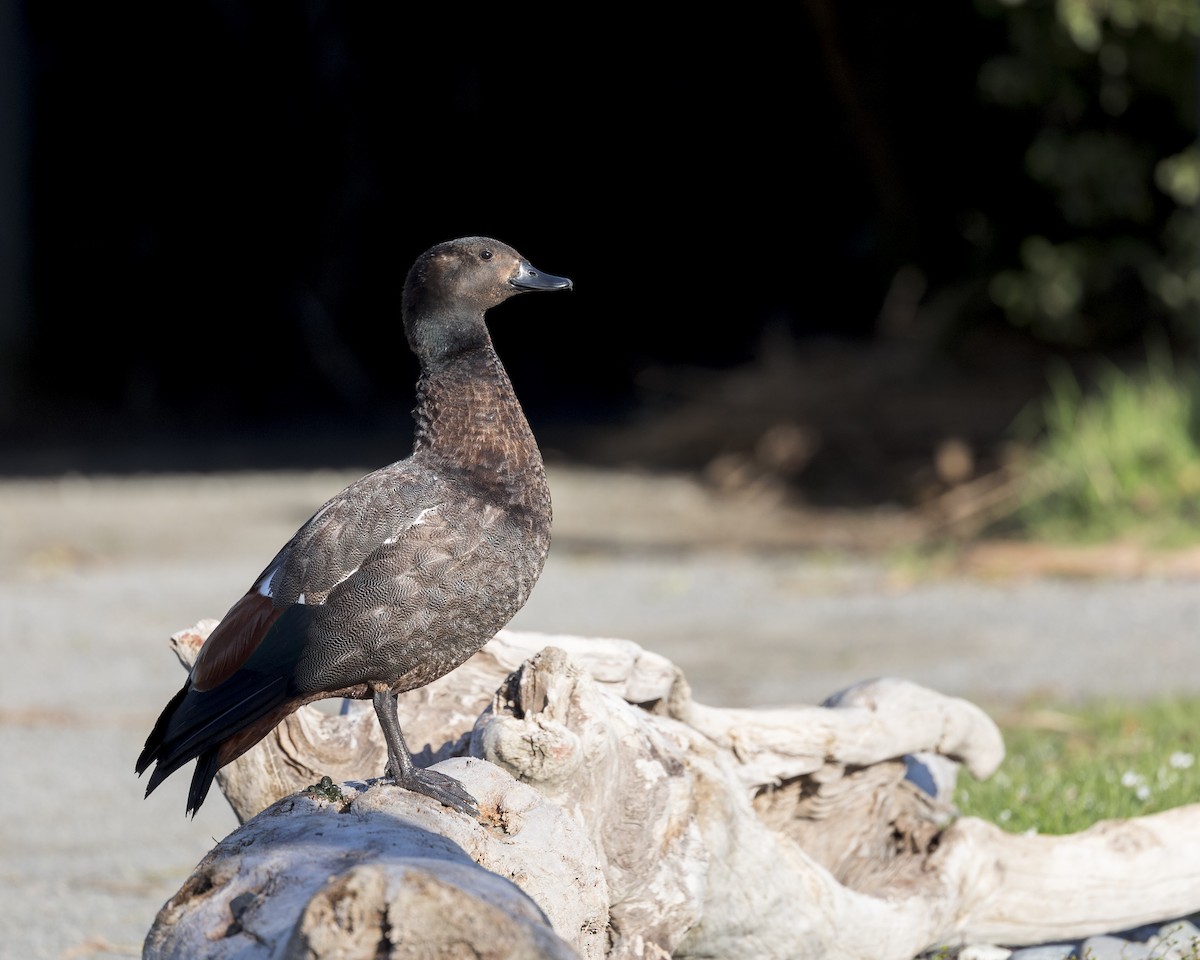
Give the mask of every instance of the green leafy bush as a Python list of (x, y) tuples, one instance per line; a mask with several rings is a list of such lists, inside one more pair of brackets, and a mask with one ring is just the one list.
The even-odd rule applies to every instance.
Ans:
[(1021, 532), (1045, 540), (1088, 542), (1126, 538), (1151, 546), (1173, 546), (1200, 541), (1200, 443), (1196, 437), (1200, 414), (1200, 379), (1194, 369), (1178, 369), (1162, 354), (1141, 372), (1129, 373), (1110, 366), (1095, 391), (1086, 393), (1071, 373), (1061, 371), (1052, 378), (1050, 393), (1038, 412), (1041, 433), (1025, 466), (1021, 503), (1012, 519)]
[(1009, 260), (990, 273), (989, 297), (1009, 321), (1044, 342), (1071, 349), (1102, 350), (1129, 342), (1154, 322), (1182, 343), (1197, 345), (1200, 311), (1200, 151), (1196, 144), (1196, 44), (1200, 36), (1200, 4), (1188, 0), (976, 0), (981, 14), (1004, 24), (1007, 46), (982, 64), (979, 75), (980, 102), (996, 107), (1011, 136), (1025, 143), (1022, 201), (1006, 196), (1007, 208), (989, 208), (999, 242), (994, 252)]

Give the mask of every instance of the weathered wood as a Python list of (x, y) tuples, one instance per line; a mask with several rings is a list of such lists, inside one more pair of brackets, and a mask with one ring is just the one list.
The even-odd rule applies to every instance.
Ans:
[[(471, 956), (562, 960), (605, 957), (607, 907), (606, 882), (578, 825), (554, 805), (491, 764), (462, 758), (439, 767), (462, 781), (480, 802), (483, 824), (424, 797), (382, 782), (345, 784), (330, 791), (302, 793), (279, 800), (218, 844), (158, 915), (145, 944), (144, 957), (223, 960), (275, 957)], [(537, 903), (522, 888), (542, 891)], [(553, 931), (569, 931), (572, 943)]]
[(946, 831), (928, 865), (946, 887), (957, 890), (959, 917), (943, 939), (952, 943), (980, 942), (1025, 944), (1081, 938), (1099, 933), (1119, 931), (1196, 912), (1200, 907), (1200, 804), (1193, 804), (1141, 817), (1099, 822), (1086, 830), (1067, 836), (1010, 834), (978, 818), (962, 818)]
[[(401, 720), (411, 744), (426, 743), (421, 762), (439, 762), (481, 801), (479, 822), (391, 786), (362, 780), (382, 771), (387, 754), (369, 706), (333, 716), (306, 707), (218, 777), (243, 826), (219, 845), (159, 917), (147, 941), (146, 957), (184, 956), (220, 929), (245, 950), (212, 956), (264, 957), (285, 940), (295, 950), (321, 936), (349, 945), (368, 927), (393, 946), (427, 934), (418, 919), (429, 904), (445, 903), (469, 939), (482, 917), (510, 911), (514, 925), (497, 956), (524, 956), (524, 949), (567, 950), (580, 957), (642, 958), (734, 956), (905, 960), (934, 945), (997, 942), (1015, 945), (1101, 933), (1200, 910), (1200, 805), (1096, 827), (1069, 837), (1014, 836), (975, 818), (957, 818), (950, 802), (957, 765), (986, 777), (1003, 758), (1003, 743), (993, 722), (974, 705), (892, 678), (861, 683), (815, 707), (726, 711), (695, 703), (682, 673), (665, 659), (628, 642), (504, 632), (458, 670), (403, 700)], [(295, 795), (326, 774), (340, 783), (346, 799), (336, 802)], [(176, 649), (186, 664), (211, 623), (177, 634)], [(252, 918), (240, 893), (259, 890)], [(337, 823), (314, 842), (314, 823)], [(932, 793), (917, 787), (914, 769), (933, 785)], [(496, 893), (498, 878), (509, 878), (514, 889)], [(455, 855), (428, 855), (450, 843)], [(239, 934), (253, 918), (254, 938)]]

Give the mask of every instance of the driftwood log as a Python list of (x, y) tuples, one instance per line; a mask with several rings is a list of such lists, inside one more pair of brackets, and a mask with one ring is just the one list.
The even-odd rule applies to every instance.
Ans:
[[(699, 705), (675, 665), (629, 641), (503, 632), (457, 671), (401, 699), (401, 722), (410, 744), (427, 744), (416, 760), (458, 778), (480, 803), (479, 822), (379, 780), (387, 752), (370, 704), (348, 702), (340, 714), (305, 706), (217, 778), (242, 825), (216, 846), (160, 912), (146, 940), (144, 957), (552, 957), (608, 958), (727, 957), (905, 960), (938, 945), (1041, 943), (1115, 931), (1200, 910), (1200, 804), (1129, 820), (1104, 822), (1073, 836), (1019, 836), (954, 812), (951, 799), (958, 766), (986, 778), (1004, 757), (1000, 731), (978, 707), (897, 679), (858, 684), (816, 707), (734, 710)], [(179, 659), (187, 666), (215, 621), (204, 621), (172, 638)]]

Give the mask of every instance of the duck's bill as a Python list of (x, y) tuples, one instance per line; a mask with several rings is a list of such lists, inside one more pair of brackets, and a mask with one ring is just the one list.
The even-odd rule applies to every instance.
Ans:
[(568, 278), (545, 273), (534, 268), (531, 264), (522, 260), (519, 265), (518, 274), (510, 280), (510, 284), (519, 290), (526, 291), (547, 291), (568, 289), (573, 289), (573, 282)]

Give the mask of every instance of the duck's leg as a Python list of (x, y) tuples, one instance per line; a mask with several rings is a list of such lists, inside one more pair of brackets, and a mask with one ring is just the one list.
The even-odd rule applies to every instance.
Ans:
[(373, 695), (373, 703), (388, 749), (388, 773), (399, 786), (428, 796), (460, 812), (478, 818), (479, 812), (475, 800), (458, 781), (439, 772), (416, 766), (406, 745), (398, 719), (397, 704), (398, 696), (390, 690), (376, 690)]

